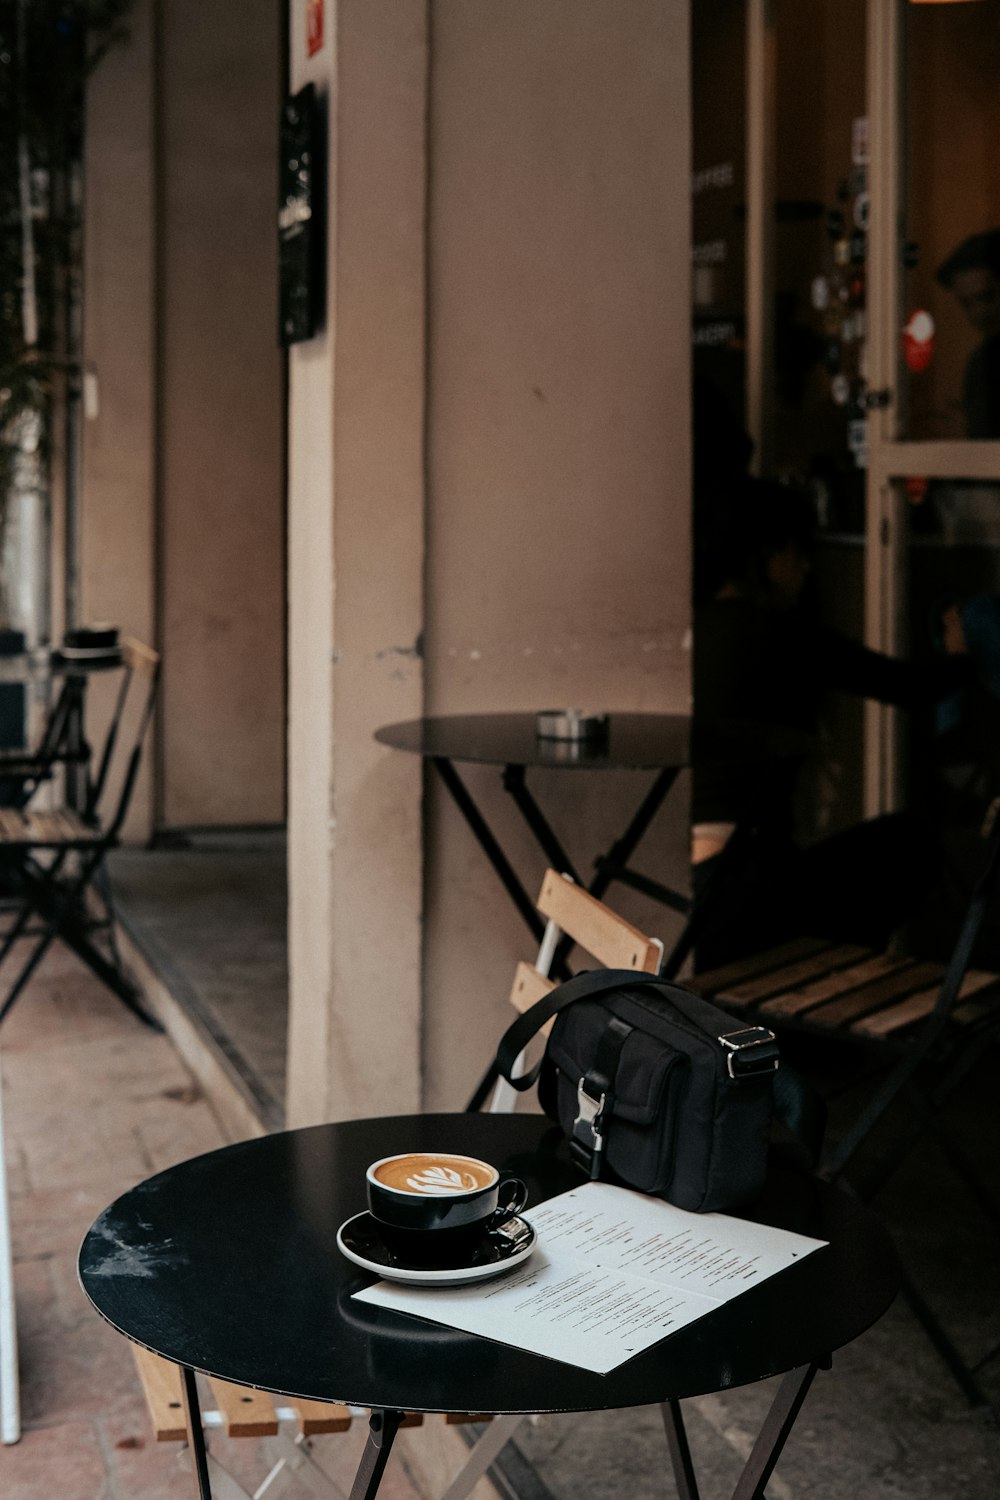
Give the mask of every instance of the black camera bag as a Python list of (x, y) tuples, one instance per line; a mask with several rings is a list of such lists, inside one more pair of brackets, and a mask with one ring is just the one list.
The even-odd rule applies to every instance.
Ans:
[[(774, 1034), (762, 1026), (747, 1026), (698, 996), (660, 977), (628, 970), (599, 970), (580, 974), (555, 989), (514, 1022), (501, 1040), (497, 1055), (497, 1070), (520, 1092), (539, 1080), (539, 1102), (569, 1137), (572, 1154), (592, 1179), (603, 1177), (660, 1197), (682, 1208), (701, 1211), (723, 1210), (752, 1198), (764, 1185), (774, 1087), (779, 1058)], [(510, 1076), (520, 1053), (553, 1015), (555, 1020), (542, 1062), (522, 1076)], [(796, 1097), (789, 1111), (778, 1108), (800, 1135), (802, 1100)]]

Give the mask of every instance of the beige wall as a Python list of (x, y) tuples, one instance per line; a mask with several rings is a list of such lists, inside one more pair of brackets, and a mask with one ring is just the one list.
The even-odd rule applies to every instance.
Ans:
[[(685, 709), (688, 702), (688, 531), (689, 193), (687, 8), (684, 3), (440, 0), (430, 6), (429, 74), (423, 49), (424, 4), (345, 0), (327, 8), (327, 56), (307, 64), (298, 6), (291, 7), (293, 87), (310, 75), (328, 79), (332, 104), (331, 331), (292, 353), (290, 422), (290, 826), (292, 1006), (289, 1111), (292, 1122), (461, 1101), (503, 1022), (511, 968), (528, 938), (455, 812), (430, 788), (421, 856), (420, 764), (371, 742), (376, 725), (421, 713), (582, 701), (608, 708)], [(550, 775), (540, 786), (581, 865), (621, 827), (649, 778)], [(661, 876), (685, 877), (683, 796), (655, 826), (644, 861)], [(543, 863), (509, 815), (493, 772), (469, 773), (533, 886)], [(616, 902), (664, 931), (665, 913), (617, 891)], [(315, 423), (328, 400), (333, 446)], [(415, 649), (425, 623), (425, 670)], [(418, 979), (424, 911), (422, 1007)]]
[(223, 0), (174, 0), (161, 8), (160, 107), (161, 132), (160, 299), (161, 623), (165, 665), (161, 716), (164, 825), (280, 822), (284, 815), (284, 363), (277, 343), (276, 265), (277, 121), (282, 83), (281, 7), (276, 0), (244, 0), (236, 10)]
[[(524, 709), (571, 703), (606, 709), (687, 710), (688, 575), (689, 189), (687, 21), (683, 4), (515, 0), (504, 5), (441, 0), (435, 6), (431, 102), (429, 465), (426, 701), (430, 712)], [(429, 806), (424, 1097), (430, 1106), (459, 1106), (502, 1025), (514, 959), (531, 951), (531, 940), (452, 806), (435, 784)], [(529, 776), (582, 871), (620, 830), (650, 778), (551, 772)], [(467, 783), (512, 848), (533, 896), (545, 863), (509, 808), (496, 771), (464, 768)], [(682, 878), (683, 795), (657, 825), (637, 865)], [(663, 908), (650, 908), (618, 888), (609, 898), (660, 932), (671, 925)]]
[(85, 357), (99, 407), (85, 425), (81, 511), (80, 618), (112, 620), (162, 649), (165, 665), (158, 726), (155, 788), (149, 755), (131, 835), (145, 838), (154, 825), (280, 822), (284, 808), (284, 641), (283, 360), (276, 346), (276, 127), (281, 81), (281, 8), (279, 0), (247, 0), (238, 17), (224, 0), (181, 0), (158, 8), (155, 29), (148, 0), (139, 0), (129, 17), (128, 40), (111, 51), (94, 75), (88, 94), (86, 201)]

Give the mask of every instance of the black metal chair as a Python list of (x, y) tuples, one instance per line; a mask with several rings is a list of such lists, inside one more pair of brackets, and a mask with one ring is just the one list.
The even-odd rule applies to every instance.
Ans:
[[(0, 1023), (5, 1018), (55, 938), (65, 941), (138, 1017), (155, 1028), (159, 1024), (144, 1011), (134, 985), (124, 974), (114, 942), (113, 910), (105, 866), (106, 853), (118, 843), (133, 793), (158, 686), (161, 658), (150, 648), (127, 638), (120, 647), (124, 673), (101, 755), (92, 769), (88, 767), (86, 794), (82, 810), (64, 805), (49, 809), (0, 806), (0, 870), (6, 870), (16, 897), (17, 913), (0, 946), (0, 971), (20, 938), (32, 939), (32, 946), (0, 1004)], [(103, 931), (110, 951), (106, 954), (96, 946), (93, 937)], [(116, 791), (109, 785), (120, 762), (122, 775)]]
[[(986, 856), (949, 961), (942, 964), (806, 937), (696, 976), (685, 983), (726, 1010), (787, 1035), (798, 1034), (837, 1045), (837, 1070), (850, 1058), (849, 1079), (869, 1084), (865, 1102), (823, 1162), (821, 1174), (831, 1181), (842, 1180), (867, 1201), (874, 1197), (918, 1144), (930, 1133), (991, 1222), (1000, 1227), (1000, 1202), (968, 1157), (947, 1133), (942, 1113), (989, 1046), (1000, 1036), (1000, 975), (969, 967), (974, 947), (1000, 878), (1000, 797), (991, 806), (983, 828)], [(1000, 1346), (972, 1367), (963, 1357), (905, 1270), (902, 1291), (972, 1406), (993, 1410), (975, 1372), (1000, 1353)], [(883, 1149), (863, 1181), (855, 1181), (850, 1170), (875, 1129), (900, 1095), (915, 1107), (912, 1125), (899, 1127), (892, 1149)]]

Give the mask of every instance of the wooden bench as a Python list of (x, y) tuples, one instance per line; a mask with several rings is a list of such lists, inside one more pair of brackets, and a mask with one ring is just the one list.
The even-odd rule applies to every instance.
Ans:
[[(820, 939), (801, 939), (685, 981), (687, 986), (748, 1021), (857, 1041), (895, 1041), (902, 1044), (935, 1009), (946, 966), (878, 952), (854, 945), (836, 944)], [(979, 1021), (995, 1002), (1000, 975), (970, 968), (962, 978), (949, 1020), (960, 1026)]]

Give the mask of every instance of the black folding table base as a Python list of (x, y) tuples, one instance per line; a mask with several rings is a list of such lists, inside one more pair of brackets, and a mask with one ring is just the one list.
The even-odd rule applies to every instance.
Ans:
[[(632, 886), (685, 916), (691, 911), (691, 900), (667, 886), (628, 868), (631, 858), (679, 774), (680, 767), (666, 767), (658, 773), (622, 835), (594, 861), (596, 873), (588, 883), (584, 882), (526, 782), (526, 768), (519, 764), (506, 764), (502, 773), (502, 782), (549, 864), (600, 899), (614, 881)], [(536, 940), (540, 942), (544, 927), (532, 900), (503, 849), (449, 757), (433, 756), (430, 760), (497, 875)]]
[[(829, 1358), (788, 1372), (783, 1378), (732, 1495), (732, 1500), (764, 1500), (766, 1488), (818, 1369), (830, 1367)], [(374, 1409), (370, 1417), (368, 1435), (348, 1500), (375, 1500), (396, 1436), (405, 1415), (402, 1411)], [(679, 1400), (671, 1399), (660, 1405), (679, 1500), (701, 1500)], [(185, 1416), (199, 1500), (212, 1500), (206, 1442), (201, 1421), (195, 1374), (189, 1367), (182, 1367)]]

